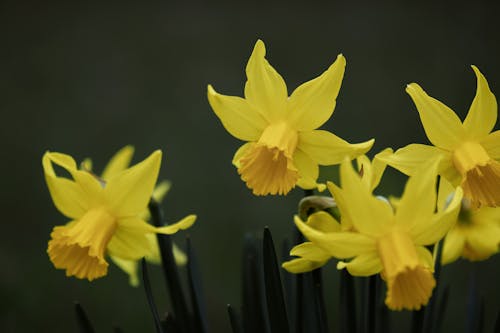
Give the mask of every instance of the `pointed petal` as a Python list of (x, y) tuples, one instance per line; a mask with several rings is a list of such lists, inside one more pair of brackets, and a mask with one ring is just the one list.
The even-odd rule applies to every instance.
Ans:
[(479, 139), (485, 136), (492, 131), (496, 123), (498, 110), (497, 109), (497, 102), (495, 97), (489, 88), (488, 82), (476, 66), (472, 66), (473, 69), (477, 78), (477, 87), (476, 94), (463, 124), (472, 139)]
[(352, 159), (367, 152), (372, 146), (374, 142), (374, 139), (361, 143), (355, 144), (350, 144), (332, 133), (322, 130), (313, 130), (315, 131), (299, 132), (299, 142), (297, 148), (303, 151), (312, 159), (320, 165), (332, 165), (341, 163), (346, 157)]
[(328, 181), (327, 186), (332, 196), (335, 201), (340, 212), (341, 220), (341, 230), (350, 230), (354, 228), (345, 201), (342, 190), (336, 185), (332, 182)]
[(463, 197), (463, 191), (459, 186), (455, 191), (453, 198), (448, 206), (445, 210), (434, 215), (434, 218), (427, 221), (423, 221), (412, 228), (411, 233), (413, 239), (416, 245), (429, 245), (437, 242), (444, 237), (449, 230), (453, 227), (457, 220), (461, 205), (461, 201)]
[(84, 215), (88, 208), (88, 203), (85, 194), (80, 186), (76, 183), (68, 179), (56, 176), (50, 158), (50, 153), (46, 152), (44, 155), (42, 161), (47, 185), (54, 204), (59, 211), (66, 216), (72, 219), (77, 219)]
[(461, 231), (457, 228), (452, 228), (445, 237), (443, 246), (442, 255), (442, 264), (448, 264), (455, 261), (460, 257), (463, 252), (465, 244), (465, 238)]
[(394, 168), (407, 175), (411, 175), (426, 161), (434, 159), (445, 154), (443, 151), (433, 146), (418, 144), (411, 144), (399, 149), (395, 153), (378, 155), (375, 158), (385, 162)]
[(498, 130), (493, 132), (486, 137), (480, 141), (480, 143), (485, 149), (490, 157), (498, 161), (500, 160), (500, 130)]
[(297, 169), (299, 174), (299, 179), (297, 185), (304, 189), (314, 189), (318, 187), (317, 179), (319, 175), (319, 169), (318, 164), (314, 161), (306, 154), (300, 150), (296, 150), (293, 156), (293, 163)]
[(433, 255), (426, 247), (422, 246), (416, 246), (416, 248), (417, 254), (421, 263), (432, 271), (434, 271), (434, 260)]
[(384, 172), (386, 168), (387, 164), (384, 160), (380, 159), (380, 157), (382, 157), (389, 156), (393, 154), (393, 150), (391, 148), (387, 148), (375, 155), (375, 156), (372, 162), (372, 167), (371, 188), (372, 192), (379, 184), (381, 179)]
[(104, 169), (103, 174), (102, 172), (101, 178), (107, 181), (113, 176), (125, 170), (129, 166), (134, 153), (134, 146), (128, 145), (118, 151), (110, 160)]
[(336, 100), (341, 86), (346, 64), (345, 58), (340, 54), (332, 65), (322, 74), (318, 77), (301, 85), (294, 91), (290, 97), (288, 105), (288, 112), (291, 126), (300, 131), (311, 131), (323, 125), (331, 116), (334, 110), (336, 104)]
[(346, 268), (352, 276), (370, 276), (378, 273), (382, 271), (382, 264), (378, 255), (376, 252), (359, 255), (352, 260), (348, 262), (344, 262), (340, 261), (337, 265), (337, 269), (341, 269)]
[(253, 142), (249, 142), (244, 144), (236, 151), (236, 152), (233, 158), (232, 163), (236, 168), (240, 168), (241, 164), (240, 163), (241, 158), (247, 153), (249, 149), (253, 147), (256, 144)]
[(265, 128), (268, 124), (267, 122), (252, 105), (242, 98), (234, 96), (228, 96), (217, 93), (210, 84), (207, 93), (209, 102), (213, 110), (222, 123), (225, 128), (230, 134), (239, 139), (245, 141), (257, 141)]
[(445, 209), (449, 202), (452, 198), (453, 194), (453, 192), (455, 188), (449, 181), (442, 177), (440, 177), (439, 182), (438, 196), (437, 203), (437, 209), (438, 211), (442, 211)]
[(300, 258), (296, 258), (291, 260), (287, 261), (282, 264), (282, 267), (289, 272), (292, 273), (296, 274), (309, 272), (325, 265), (327, 261), (311, 261), (306, 259)]
[(413, 176), (409, 177), (402, 196), (399, 202), (396, 213), (396, 223), (408, 230), (412, 229), (416, 225), (432, 219), (435, 210), (437, 194), (436, 193), (436, 186), (438, 166), (440, 162), (438, 158), (422, 164), (421, 168), (415, 172)]
[(127, 169), (111, 178), (104, 189), (106, 196), (110, 205), (117, 215), (122, 217), (131, 216), (141, 213), (146, 207), (151, 198), (158, 174), (161, 162), (162, 151), (157, 150), (144, 160), (131, 168)]
[(334, 192), (334, 197), (342, 197), (345, 212), (348, 216), (354, 227), (359, 232), (367, 235), (374, 236), (383, 234), (393, 225), (393, 213), (390, 204), (375, 197), (371, 193), (370, 189), (363, 184), (358, 173), (353, 168), (350, 162), (346, 160), (341, 164), (340, 170), (341, 184), (342, 186), (341, 193), (338, 193), (338, 188), (330, 187)]
[(319, 247), (311, 242), (304, 242), (292, 248), (290, 255), (304, 258), (311, 261), (325, 261), (329, 259), (330, 255)]
[(327, 233), (321, 232), (309, 226), (300, 220), (300, 218), (296, 216), (294, 219), (295, 223), (304, 236), (320, 247), (330, 255), (341, 259), (354, 257), (360, 254), (376, 251), (375, 240), (362, 234), (350, 232), (339, 232)]
[(457, 146), (466, 136), (465, 130), (458, 116), (448, 107), (439, 101), (427, 95), (423, 89), (417, 83), (412, 83), (407, 86), (406, 91), (412, 98), (418, 110), (426, 135), (432, 144), (438, 147), (450, 150)]
[(138, 270), (138, 262), (135, 260), (128, 260), (124, 259), (114, 256), (110, 256), (111, 260), (123, 271), (127, 274), (129, 275), (129, 284), (134, 287), (136, 287), (139, 285)]
[(164, 234), (169, 234), (167, 235), (173, 234), (180, 230), (184, 230), (190, 227), (195, 223), (196, 219), (196, 215), (189, 215), (178, 222), (173, 224), (161, 227), (155, 228), (155, 232), (157, 233)]
[(306, 223), (309, 226), (319, 231), (327, 233), (336, 232), (341, 231), (341, 227), (334, 217), (327, 213), (322, 211), (319, 211), (309, 216)]
[(371, 182), (373, 173), (372, 166), (370, 159), (365, 155), (361, 155), (356, 158), (356, 162), (357, 168), (358, 171), (361, 176), (361, 180), (364, 185), (369, 189), (371, 190)]
[(153, 192), (152, 197), (156, 202), (161, 202), (168, 192), (169, 192), (172, 185), (170, 181), (164, 180), (163, 180), (155, 187)]
[(259, 110), (261, 113), (270, 123), (280, 119), (284, 116), (285, 109), (288, 96), (286, 84), (281, 76), (268, 62), (265, 58), (266, 51), (264, 43), (260, 40), (258, 40), (250, 57), (246, 69), (247, 81), (245, 87), (245, 97), (248, 102)]

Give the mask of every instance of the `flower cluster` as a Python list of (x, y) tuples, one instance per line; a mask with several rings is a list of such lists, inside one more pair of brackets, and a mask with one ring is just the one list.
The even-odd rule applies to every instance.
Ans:
[[(296, 258), (284, 263), (283, 267), (290, 272), (299, 273), (311, 271), (324, 265), (332, 258), (340, 259), (337, 266), (355, 276), (370, 276), (378, 273), (387, 283), (386, 305), (393, 310), (418, 309), (428, 302), (436, 283), (433, 275), (435, 258), (429, 249), (444, 238), (442, 263), (449, 263), (461, 256), (471, 260), (482, 260), (498, 252), (500, 241), (500, 187), (500, 131), (493, 131), (497, 118), (497, 104), (485, 78), (476, 67), (472, 66), (477, 78), (477, 92), (467, 116), (463, 122), (446, 105), (431, 97), (416, 83), (409, 84), (406, 90), (415, 103), (427, 136), (433, 145), (412, 144), (394, 152), (389, 148), (376, 155), (372, 163), (364, 154), (373, 146), (373, 140), (358, 144), (350, 144), (331, 133), (316, 129), (328, 120), (333, 111), (344, 73), (346, 61), (342, 55), (320, 76), (300, 86), (288, 98), (286, 86), (282, 78), (265, 59), (265, 46), (259, 39), (246, 67), (245, 98), (220, 95), (209, 85), (208, 98), (213, 110), (229, 133), (246, 143), (236, 152), (233, 162), (246, 185), (257, 195), (286, 194), (296, 185), (306, 189), (325, 189), (318, 181), (318, 165), (340, 164), (341, 188), (329, 181), (328, 187), (340, 213), (340, 220), (322, 210), (305, 218), (295, 217), (295, 224), (308, 241), (294, 247), (289, 253)], [(391, 200), (372, 194), (388, 164), (409, 176), (402, 198)], [(351, 159), (357, 159), (358, 170), (353, 169)], [(439, 193), (435, 190), (439, 180)]]
[[(244, 98), (220, 94), (209, 84), (207, 93), (210, 106), (226, 130), (233, 136), (245, 142), (235, 153), (232, 162), (248, 188), (256, 195), (285, 195), (297, 186), (306, 190), (329, 190), (331, 197), (322, 197), (335, 211), (323, 208), (294, 217), (295, 225), (307, 240), (293, 247), (290, 253), (294, 258), (283, 263), (283, 268), (292, 273), (310, 272), (323, 266), (333, 258), (338, 260), (337, 267), (354, 276), (371, 276), (379, 274), (387, 286), (385, 304), (392, 310), (417, 310), (428, 303), (437, 282), (434, 273), (436, 259), (447, 265), (461, 257), (474, 261), (486, 259), (498, 252), (500, 243), (500, 131), (494, 131), (497, 119), (497, 102), (485, 78), (476, 66), (471, 66), (477, 78), (477, 91), (467, 116), (463, 122), (449, 107), (430, 96), (415, 82), (405, 88), (415, 104), (426, 134), (432, 145), (412, 144), (394, 151), (387, 147), (371, 160), (365, 155), (374, 145), (373, 139), (353, 144), (321, 128), (333, 114), (345, 71), (346, 60), (341, 53), (329, 68), (316, 78), (301, 85), (289, 95), (284, 79), (267, 61), (264, 43), (258, 40), (248, 61)], [(129, 275), (131, 284), (138, 285), (137, 260), (144, 258), (153, 263), (160, 262), (156, 234), (170, 234), (191, 227), (197, 216), (191, 215), (167, 227), (149, 224), (148, 202), (159, 202), (169, 189), (169, 183), (162, 182), (156, 186), (162, 154), (157, 150), (143, 161), (129, 168), (134, 150), (128, 145), (113, 157), (100, 176), (93, 173), (91, 161), (87, 159), (78, 167), (72, 156), (48, 151), (43, 157), (45, 179), (52, 199), (58, 210), (70, 220), (67, 224), (53, 228), (47, 252), (55, 268), (66, 270), (66, 275), (91, 281), (107, 274), (107, 256)], [(388, 165), (409, 176), (401, 198), (374, 195)], [(328, 181), (324, 184), (318, 180), (320, 166), (340, 165), (340, 184)], [(184, 253), (174, 246), (173, 251), (178, 265), (187, 262)], [(436, 256), (438, 245), (442, 241), (442, 255)], [(64, 170), (64, 176), (55, 172)]]

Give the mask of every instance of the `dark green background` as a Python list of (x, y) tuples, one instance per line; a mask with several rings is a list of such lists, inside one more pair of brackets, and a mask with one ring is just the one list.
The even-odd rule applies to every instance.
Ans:
[[(335, 113), (323, 127), (354, 143), (376, 137), (372, 154), (388, 146), (397, 148), (412, 142), (427, 142), (413, 104), (403, 90), (407, 83), (418, 82), (430, 93), (464, 116), (475, 93), (475, 78), (469, 64), (476, 64), (488, 78), (492, 91), (500, 96), (499, 7), (475, 2), (424, 3), (318, 2), (214, 2), (188, 1), (181, 5), (170, 2), (116, 3), (93, 5), (14, 1), (3, 1), (0, 5), (0, 136), (3, 148), (1, 175), (2, 230), (0, 236), (0, 332), (68, 332), (76, 329), (71, 302), (80, 300), (100, 332), (110, 332), (113, 324), (118, 324), (127, 332), (152, 332), (154, 328), (142, 287), (135, 289), (128, 286), (126, 276), (113, 266), (108, 276), (92, 283), (65, 277), (63, 272), (53, 268), (45, 252), (51, 228), (67, 221), (53, 206), (42, 176), (41, 157), (46, 150), (69, 153), (79, 160), (90, 155), (99, 171), (113, 153), (127, 143), (137, 146), (136, 162), (158, 148), (165, 152), (160, 178), (170, 179), (174, 185), (164, 204), (167, 218), (171, 222), (193, 212), (199, 215), (195, 227), (175, 237), (183, 247), (185, 235), (189, 233), (199, 254), (212, 332), (227, 332), (226, 303), (239, 304), (241, 246), (244, 232), (261, 233), (263, 226), (269, 225), (278, 243), (291, 232), (293, 215), (302, 193), (297, 189), (286, 197), (254, 197), (239, 178), (230, 160), (240, 143), (225, 131), (205, 100), (208, 82), (222, 93), (242, 96), (245, 79), (244, 66), (258, 37), (266, 42), (268, 58), (285, 79), (290, 91), (325, 70), (341, 52), (347, 59), (347, 68)], [(468, 270), (478, 270), (481, 292), (486, 298), (486, 328), (491, 328), (494, 315), (499, 308), (499, 256), (475, 266), (460, 262), (445, 268), (444, 280), (450, 286), (452, 294), (445, 327), (462, 329), (465, 310)], [(390, 170), (379, 191), (400, 194), (404, 177)], [(159, 308), (168, 310), (159, 268), (152, 268), (152, 280)], [(331, 286), (326, 296), (330, 304), (336, 305), (337, 291)], [(333, 263), (328, 266), (328, 284), (336, 285)], [(335, 307), (329, 314), (335, 319)]]

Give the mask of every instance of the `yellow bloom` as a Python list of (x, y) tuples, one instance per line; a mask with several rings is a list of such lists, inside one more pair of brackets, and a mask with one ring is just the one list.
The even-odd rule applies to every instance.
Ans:
[[(108, 264), (105, 258), (106, 254), (122, 259), (131, 260), (140, 259), (151, 252), (151, 243), (147, 240), (148, 235), (156, 233), (171, 234), (191, 226), (196, 218), (193, 214), (175, 224), (159, 228), (151, 226), (140, 217), (149, 203), (158, 174), (161, 161), (161, 151), (156, 151), (143, 161), (130, 168), (109, 176), (107, 181), (99, 178), (87, 171), (80, 170), (71, 156), (59, 153), (46, 152), (42, 160), (46, 182), (55, 205), (61, 213), (71, 219), (67, 225), (54, 227), (47, 251), (51, 260), (56, 268), (66, 270), (66, 275), (91, 280), (107, 275)], [(72, 178), (59, 177), (54, 170), (54, 165), (64, 169)]]
[[(499, 251), (500, 239), (500, 208), (486, 207), (475, 208), (471, 206), (468, 200), (463, 199), (460, 212), (458, 216), (458, 220), (454, 227), (448, 232), (444, 240), (442, 256), (442, 263), (447, 264), (456, 260), (460, 257), (473, 261), (485, 260)], [(442, 179), (440, 183), (439, 207), (442, 209), (446, 206), (446, 201), (448, 194), (452, 192), (452, 185)]]
[[(370, 191), (348, 161), (341, 163), (341, 188), (331, 184), (330, 188), (333, 192), (334, 197), (343, 197), (343, 202), (340, 206), (342, 219), (347, 215), (356, 231), (326, 232), (313, 228), (296, 217), (295, 223), (304, 235), (312, 242), (333, 257), (352, 260), (339, 262), (337, 268), (347, 268), (350, 274), (357, 276), (369, 276), (380, 272), (387, 284), (387, 293), (385, 301), (388, 307), (394, 310), (409, 309), (418, 309), (427, 303), (435, 285), (432, 254), (424, 247), (440, 240), (455, 222), (462, 197), (462, 189), (458, 187), (446, 210), (435, 213), (436, 195), (435, 189), (438, 163), (436, 159), (409, 178), (402, 197), (396, 210), (387, 202), (372, 195)], [(334, 219), (325, 213), (319, 217), (314, 214), (310, 218), (324, 218), (323, 225)]]
[(289, 97), (284, 80), (268, 62), (265, 58), (266, 49), (263, 42), (258, 40), (250, 57), (246, 69), (247, 81), (245, 87), (244, 98), (222, 95), (216, 92), (210, 84), (208, 88), (208, 99), (212, 108), (228, 132), (240, 140), (247, 141), (235, 154), (233, 162), (242, 178), (255, 195), (279, 194), (284, 196), (296, 185), (306, 189), (316, 188), (319, 171), (318, 165), (329, 165), (338, 164), (346, 157), (353, 158), (368, 151), (373, 144), (373, 140), (358, 144), (350, 144), (329, 132), (316, 129), (325, 123), (333, 113), (345, 68), (345, 59), (342, 55), (320, 76), (299, 86)]
[[(311, 271), (320, 267), (324, 266), (331, 257), (328, 253), (312, 242), (304, 242), (292, 248), (289, 255), (298, 257), (283, 263), (281, 267), (292, 273), (302, 273)], [(376, 188), (379, 183), (386, 166), (380, 159), (375, 159), (372, 163), (366, 155), (362, 155), (356, 158), (358, 170), (361, 175), (361, 180), (364, 186), (371, 192)], [(348, 215), (341, 217), (341, 221), (339, 224), (334, 218), (330, 219), (327, 212), (318, 212), (310, 217), (306, 222), (308, 226), (324, 233), (330, 233), (342, 231), (353, 231), (353, 226)], [(336, 196), (335, 201), (341, 211), (345, 207), (341, 196)], [(386, 149), (377, 156), (384, 156), (392, 153), (392, 149)], [(333, 184), (328, 182), (329, 187), (332, 188)]]
[(468, 113), (463, 123), (453, 111), (441, 102), (427, 95), (419, 85), (415, 83), (408, 85), (406, 90), (415, 103), (426, 134), (433, 146), (418, 144), (412, 144), (396, 151), (394, 155), (386, 158), (387, 163), (404, 173), (410, 175), (425, 161), (438, 156), (442, 157), (439, 173), (455, 186), (459, 185), (463, 188), (464, 196), (470, 200), (473, 206), (479, 206), (484, 205), (493, 207), (500, 206), (500, 131), (493, 131), (497, 118), (497, 100), (490, 90), (486, 79), (476, 67), (472, 66), (477, 78), (477, 92)]
[[(105, 167), (103, 172), (100, 178), (107, 182), (113, 176), (120, 173), (128, 168), (132, 159), (134, 152), (134, 147), (129, 145), (122, 148), (113, 156)], [(129, 283), (133, 286), (139, 286), (139, 275), (138, 277), (139, 264), (138, 260), (129, 260), (110, 255), (111, 260), (122, 270), (129, 275)], [(160, 264), (161, 260), (156, 234), (147, 234), (146, 237), (150, 245), (150, 253), (146, 254), (145, 258), (149, 263)], [(155, 188), (151, 197), (157, 202), (161, 202), (170, 189), (171, 183), (164, 180), (159, 183)], [(173, 242), (173, 253), (175, 260), (178, 265), (184, 265), (187, 261), (187, 255)], [(86, 158), (81, 164), (81, 168), (92, 173), (92, 161)], [(144, 220), (149, 222), (150, 218), (149, 209), (146, 208), (139, 216)]]

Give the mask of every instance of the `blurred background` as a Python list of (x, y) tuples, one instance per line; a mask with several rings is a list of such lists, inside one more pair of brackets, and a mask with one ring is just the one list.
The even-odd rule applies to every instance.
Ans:
[[(265, 225), (270, 227), (277, 244), (292, 233), (292, 218), (303, 193), (298, 188), (285, 197), (254, 197), (238, 176), (230, 160), (241, 143), (226, 132), (206, 101), (206, 87), (210, 82), (220, 93), (242, 96), (245, 79), (244, 69), (256, 39), (261, 38), (266, 43), (269, 62), (284, 76), (290, 94), (299, 84), (320, 75), (342, 52), (347, 59), (347, 68), (334, 115), (323, 127), (353, 143), (377, 138), (370, 156), (388, 146), (397, 148), (413, 142), (428, 143), (415, 110), (404, 90), (406, 83), (419, 82), (429, 94), (449, 105), (463, 118), (475, 94), (476, 84), (470, 65), (476, 64), (486, 76), (493, 92), (500, 96), (499, 6), (477, 2), (454, 2), (450, 4), (385, 2), (305, 2), (245, 3), (192, 0), (182, 4), (172, 2), (110, 3), (97, 5), (15, 1), (0, 2), (0, 134), (4, 153), (1, 168), (2, 231), (0, 235), (0, 332), (68, 332), (76, 330), (72, 302), (80, 301), (99, 331), (110, 332), (116, 323), (126, 332), (154, 332), (154, 327), (143, 289), (129, 287), (127, 276), (111, 264), (108, 276), (91, 283), (66, 277), (63, 271), (54, 269), (45, 251), (52, 227), (67, 221), (54, 207), (43, 179), (41, 157), (46, 150), (68, 153), (78, 160), (91, 156), (96, 170), (100, 172), (112, 154), (128, 143), (136, 146), (136, 163), (158, 148), (165, 152), (160, 177), (174, 184), (163, 205), (168, 222), (195, 212), (199, 218), (193, 228), (174, 237), (182, 248), (189, 233), (200, 260), (211, 332), (229, 332), (226, 304), (240, 305), (241, 253), (245, 232), (260, 236)], [(468, 272), (475, 269), (486, 306), (486, 327), (491, 329), (500, 301), (498, 285), (500, 260), (498, 256), (474, 266), (462, 261), (444, 268), (443, 281), (451, 287), (450, 306), (446, 313), (445, 329), (460, 331), (464, 323), (451, 318), (465, 314)], [(158, 306), (163, 313), (169, 309), (160, 269), (151, 266), (152, 281)], [(378, 192), (400, 194), (405, 177), (390, 169)], [(326, 269), (330, 315), (334, 320), (337, 294), (333, 262)], [(336, 179), (336, 169), (323, 169), (322, 178)], [(395, 317), (409, 316), (403, 312)]]

